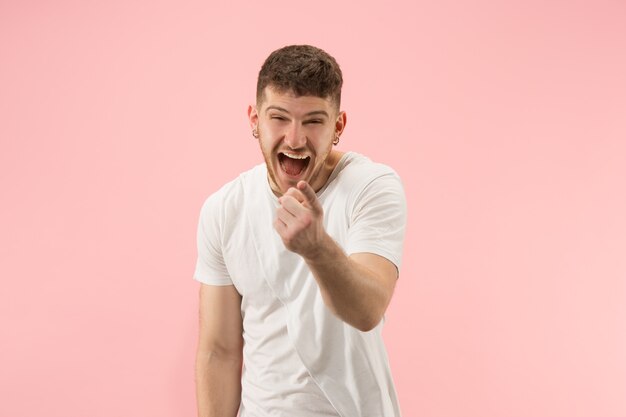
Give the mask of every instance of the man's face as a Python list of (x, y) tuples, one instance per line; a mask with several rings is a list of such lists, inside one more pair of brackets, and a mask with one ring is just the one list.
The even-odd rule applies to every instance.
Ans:
[(263, 101), (260, 106), (250, 106), (248, 112), (252, 129), (257, 129), (259, 142), (267, 167), (270, 185), (275, 194), (281, 195), (302, 180), (307, 181), (316, 192), (325, 184), (337, 161), (336, 155), (332, 151), (333, 141), (343, 130), (346, 120), (345, 113), (338, 111), (334, 102), (329, 98), (322, 98), (314, 96), (303, 96), (297, 97), (291, 92), (279, 92), (270, 87), (266, 87)]

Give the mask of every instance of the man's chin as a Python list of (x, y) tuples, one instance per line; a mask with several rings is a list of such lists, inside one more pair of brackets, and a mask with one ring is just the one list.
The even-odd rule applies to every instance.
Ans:
[(296, 179), (286, 178), (279, 173), (275, 173), (271, 176), (274, 178), (268, 178), (270, 182), (270, 186), (275, 194), (283, 195), (291, 188), (296, 186), (300, 179)]
[(288, 192), (286, 191), (293, 187), (295, 188), (300, 180), (297, 180), (293, 181), (282, 181), (279, 185), (280, 190), (281, 194)]

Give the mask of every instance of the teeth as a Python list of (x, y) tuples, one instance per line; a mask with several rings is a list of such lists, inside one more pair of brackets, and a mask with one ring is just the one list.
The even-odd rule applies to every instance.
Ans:
[(308, 156), (302, 155), (291, 154), (287, 152), (282, 152), (284, 155), (290, 158), (295, 159), (304, 159), (308, 158)]

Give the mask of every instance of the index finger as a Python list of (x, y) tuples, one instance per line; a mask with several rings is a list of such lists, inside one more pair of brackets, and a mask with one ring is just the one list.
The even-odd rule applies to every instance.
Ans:
[(318, 200), (315, 192), (309, 184), (305, 181), (299, 181), (297, 185), (297, 189), (300, 190), (313, 210), (320, 212), (322, 211), (322, 207)]

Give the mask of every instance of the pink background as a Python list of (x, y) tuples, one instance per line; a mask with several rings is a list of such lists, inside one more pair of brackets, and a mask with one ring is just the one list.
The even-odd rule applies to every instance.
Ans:
[(197, 283), (191, 279), (196, 257), (195, 234), (200, 205), (213, 190), (262, 159), (246, 121), (246, 106), (253, 101), (257, 71), (268, 52), (290, 43), (314, 43), (337, 57), (346, 77), (343, 102), (349, 121), (340, 148), (357, 151), (394, 167), (404, 179), (410, 210), (404, 264), (384, 333), (405, 417), (625, 416), (626, 410), (626, 5), (621, 1), (492, 1), (319, 2), (29, 1), (0, 2), (0, 416), (191, 416), (195, 414), (193, 366), (197, 327)]

